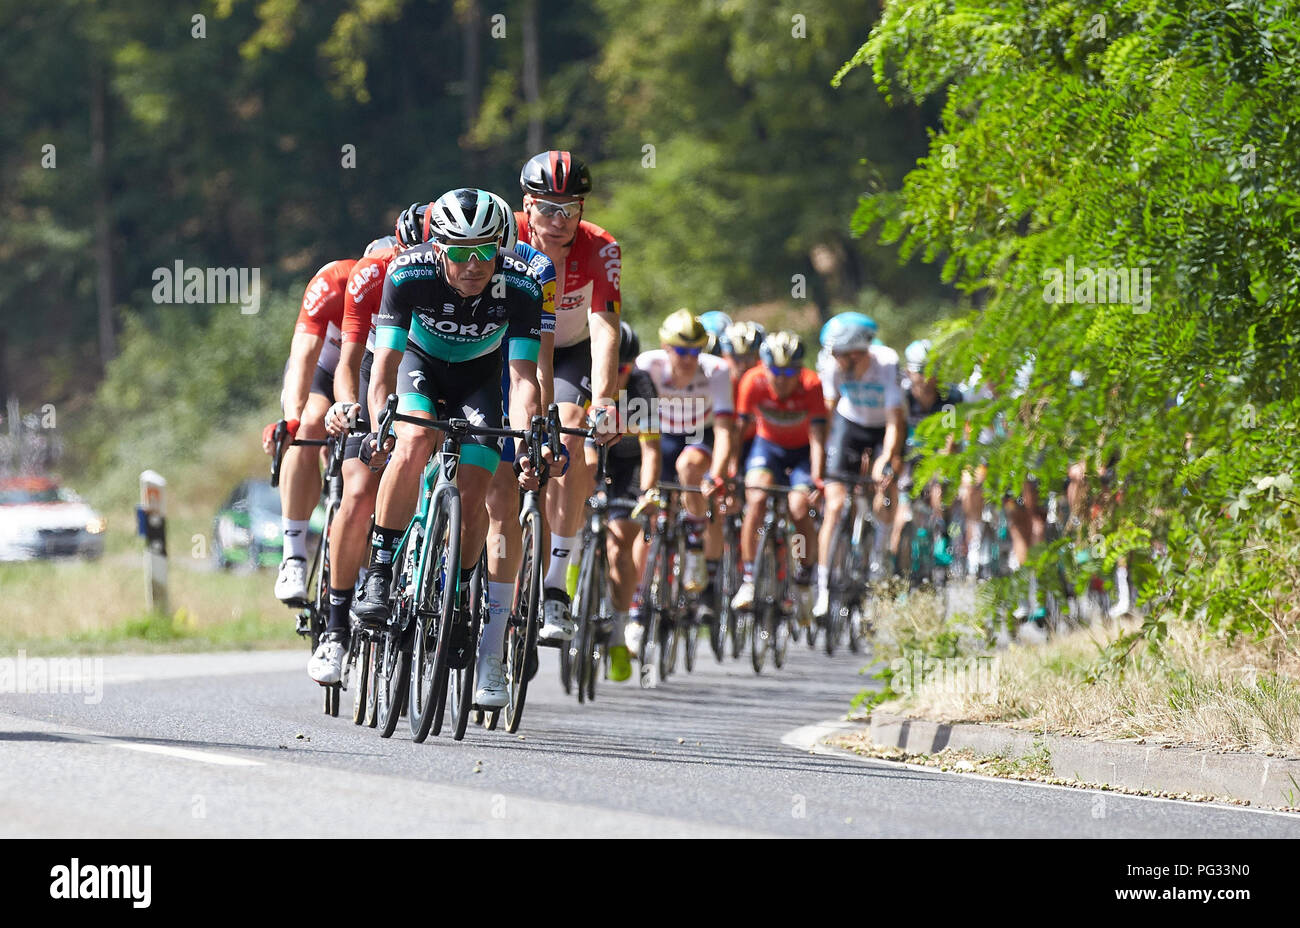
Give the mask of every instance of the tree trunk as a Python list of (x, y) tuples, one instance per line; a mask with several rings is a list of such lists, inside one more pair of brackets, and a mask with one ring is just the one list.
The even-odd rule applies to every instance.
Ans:
[(98, 61), (91, 65), (91, 158), (94, 177), (94, 223), (99, 354), (102, 366), (105, 370), (116, 354), (113, 311), (114, 299), (114, 287), (112, 253), (112, 232), (107, 161), (106, 122), (106, 92), (104, 66)]
[[(482, 13), (478, 0), (465, 0), (463, 8), (462, 30), (463, 48), (464, 119), (465, 133), (470, 134), (476, 125), (481, 104), (482, 87), (481, 50)], [(467, 159), (472, 157), (471, 152), (464, 152)]]
[(542, 114), (541, 110), (539, 38), (536, 0), (523, 0), (523, 67), (522, 84), (528, 115), (527, 149), (529, 157), (544, 150)]

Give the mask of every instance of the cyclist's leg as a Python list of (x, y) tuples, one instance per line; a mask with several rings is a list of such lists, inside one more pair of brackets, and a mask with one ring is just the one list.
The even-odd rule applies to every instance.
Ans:
[[(715, 566), (721, 547), (720, 533), (714, 538), (706, 521), (706, 502), (700, 493), (683, 493), (683, 505), (690, 517), (686, 537), (687, 557), (686, 571), (688, 592), (703, 591), (709, 584), (708, 562), (711, 553)], [(687, 445), (676, 460), (676, 476), (678, 481), (686, 486), (699, 487), (710, 469), (712, 458), (711, 442), (697, 442)], [(700, 436), (687, 436), (687, 440)]]
[[(568, 629), (568, 635), (572, 635), (572, 624), (567, 615), (570, 600), (571, 566), (576, 570), (578, 538), (585, 509), (585, 502), (593, 488), (594, 472), (589, 466), (582, 436), (565, 436), (563, 441), (569, 456), (568, 470), (563, 476), (552, 480), (547, 493), (546, 508), (547, 522), (551, 530), (548, 565), (543, 584), (547, 601), (561, 603), (563, 616), (554, 607), (547, 609), (547, 630)], [(564, 427), (582, 427), (591, 401), (590, 346), (587, 341), (574, 346), (556, 349), (554, 355), (554, 393)]]
[(756, 437), (751, 445), (749, 454), (744, 463), (745, 504), (740, 537), (740, 556), (742, 571), (742, 582), (733, 597), (732, 606), (737, 609), (748, 609), (753, 605), (754, 591), (754, 561), (756, 556), (758, 531), (764, 517), (765, 494), (757, 488), (771, 486), (774, 480), (774, 472), (777, 462), (771, 460), (768, 443)]
[[(321, 464), (321, 449), (317, 446), (291, 446), (286, 449), (281, 467), (280, 492), (283, 554), (275, 585), (275, 596), (282, 601), (301, 600), (307, 597), (308, 535), (311, 515), (319, 501), (322, 483)], [(328, 376), (319, 367), (308, 400), (302, 412), (297, 438), (317, 440), (325, 438), (324, 418), (333, 399)]]
[(789, 475), (787, 484), (793, 488), (788, 501), (789, 511), (796, 533), (792, 541), (792, 551), (796, 558), (796, 572), (795, 581), (797, 585), (807, 586), (813, 566), (818, 563), (818, 539), (810, 511), (808, 494), (813, 485), (811, 470), (810, 449), (805, 447), (787, 452), (786, 461)]
[(983, 534), (984, 487), (987, 476), (987, 464), (981, 463), (973, 469), (963, 469), (962, 484), (960, 497), (967, 548), (967, 568), (970, 576), (977, 577), (980, 569)]
[(859, 473), (864, 448), (861, 442), (854, 440), (856, 426), (837, 412), (832, 415), (826, 446), (826, 490), (822, 525), (818, 543), (819, 563), (817, 570), (817, 600), (813, 613), (823, 616), (829, 608), (829, 562), (832, 540), (850, 488), (836, 477)]

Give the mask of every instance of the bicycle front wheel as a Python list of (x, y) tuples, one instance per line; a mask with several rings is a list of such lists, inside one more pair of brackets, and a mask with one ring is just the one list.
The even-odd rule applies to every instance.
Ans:
[(531, 673), (530, 662), (536, 662), (538, 613), (542, 572), (542, 539), (539, 512), (534, 510), (525, 513), (522, 536), (523, 546), (523, 559), (518, 577), (506, 635), (505, 653), (508, 682), (508, 701), (506, 709), (506, 726), (509, 733), (516, 733), (521, 722)]
[(460, 530), (461, 516), (458, 496), (453, 492), (442, 492), (436, 496), (432, 531), (424, 540), (420, 557), (421, 588), (416, 601), (416, 624), (411, 665), (408, 713), (413, 740), (419, 744), (427, 738), (432, 728), (437, 735), (441, 728), (441, 717), (445, 708), (447, 664), (447, 649), (459, 564)]

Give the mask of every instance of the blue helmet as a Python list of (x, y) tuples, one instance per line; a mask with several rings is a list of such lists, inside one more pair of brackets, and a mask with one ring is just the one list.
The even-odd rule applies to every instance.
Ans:
[(705, 351), (714, 354), (721, 354), (720, 345), (726, 330), (731, 324), (731, 320), (724, 312), (714, 310), (700, 314), (698, 318), (710, 335)]
[(845, 312), (836, 315), (826, 322), (820, 332), (819, 340), (824, 347), (834, 353), (870, 349), (877, 331), (876, 323), (869, 317), (857, 312)]

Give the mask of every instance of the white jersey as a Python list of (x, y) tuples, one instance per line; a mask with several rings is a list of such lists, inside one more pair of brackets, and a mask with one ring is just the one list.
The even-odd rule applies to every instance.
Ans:
[(899, 387), (898, 356), (896, 352), (882, 345), (872, 345), (869, 349), (873, 362), (861, 380), (849, 380), (841, 370), (830, 352), (823, 349), (818, 358), (818, 372), (822, 382), (824, 395), (828, 401), (839, 397), (834, 411), (844, 418), (865, 428), (880, 428), (888, 425), (888, 411), (902, 406), (902, 395)]
[(702, 353), (699, 357), (699, 365), (692, 379), (684, 386), (674, 386), (671, 382), (671, 360), (668, 352), (661, 348), (640, 353), (636, 362), (637, 367), (649, 374), (658, 394), (659, 432), (672, 435), (696, 434), (713, 425), (715, 416), (733, 414), (734, 406), (730, 368), (721, 357)]

